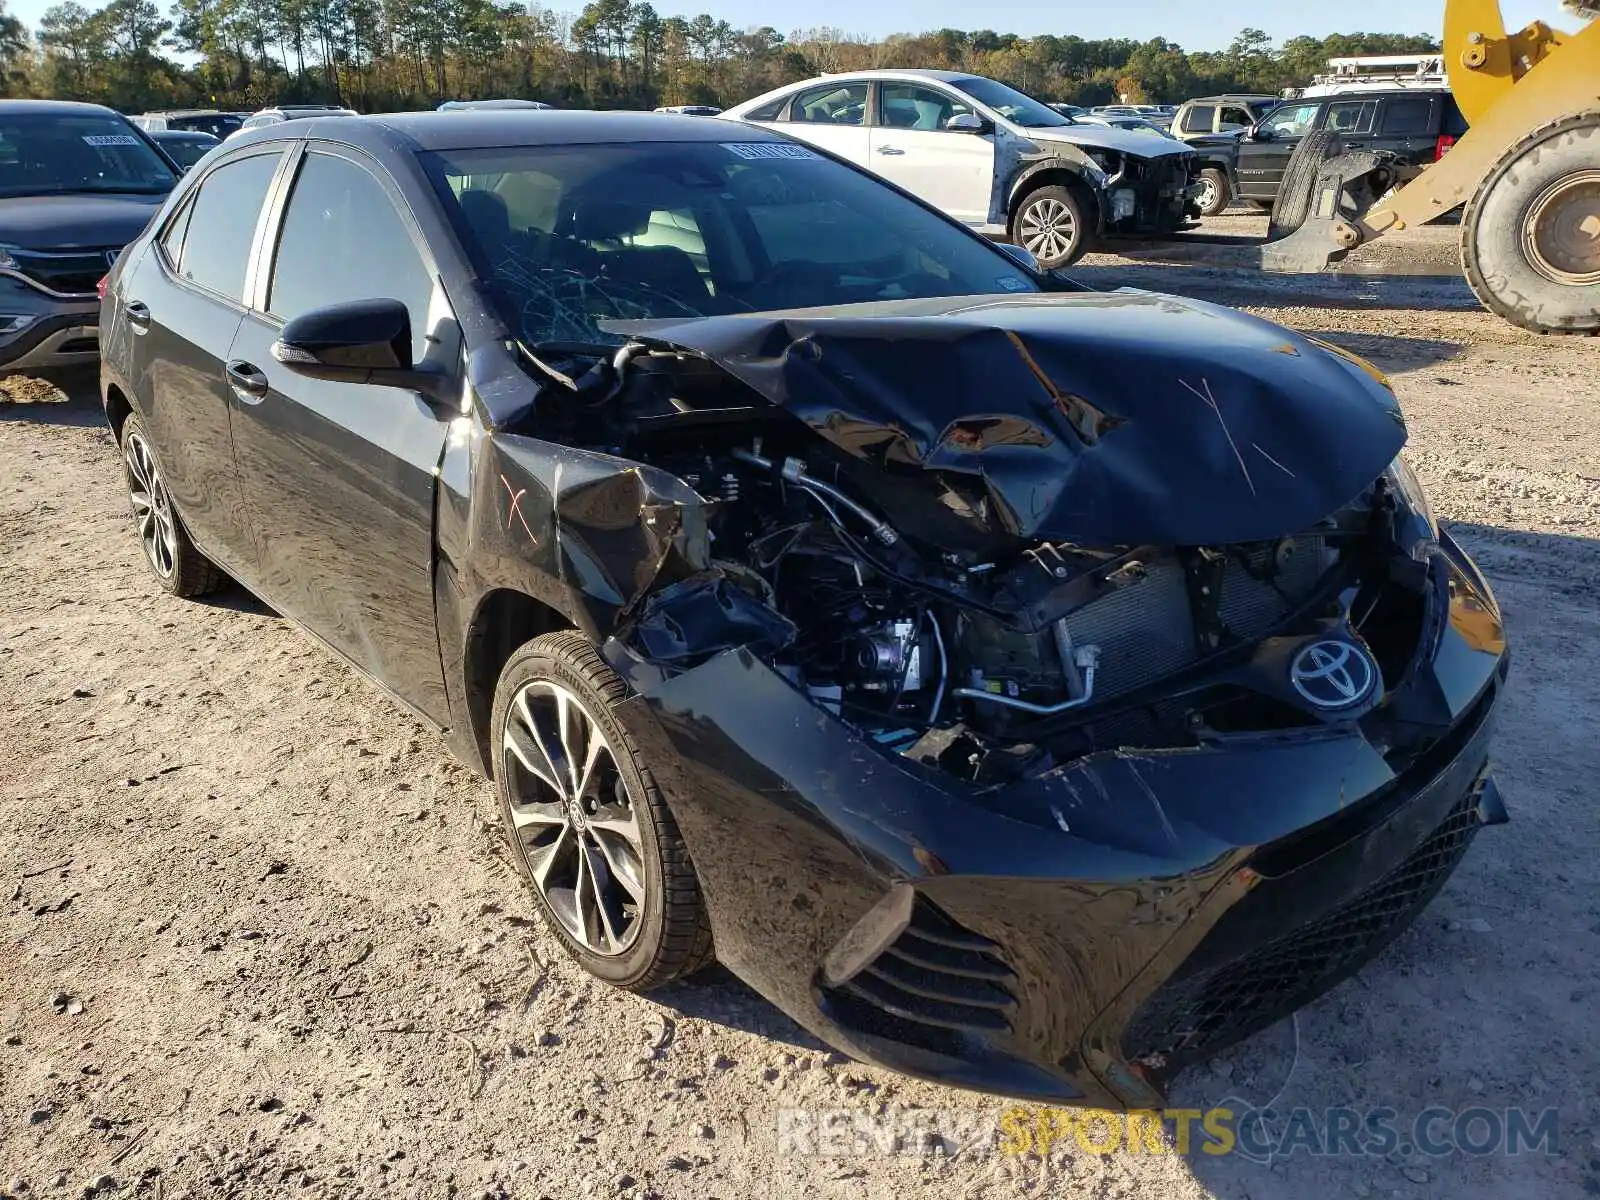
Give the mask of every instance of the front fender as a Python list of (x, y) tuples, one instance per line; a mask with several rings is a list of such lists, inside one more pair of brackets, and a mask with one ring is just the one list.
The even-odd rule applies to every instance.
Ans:
[(996, 223), (1008, 226), (1010, 215), (1025, 195), (1036, 187), (1056, 183), (1077, 184), (1094, 196), (1094, 218), (1096, 235), (1104, 231), (1104, 206), (1101, 202), (1102, 187), (1094, 180), (1100, 169), (1081, 152), (1069, 146), (1023, 157), (1019, 162), (1006, 193), (1007, 198), (1004, 212)]

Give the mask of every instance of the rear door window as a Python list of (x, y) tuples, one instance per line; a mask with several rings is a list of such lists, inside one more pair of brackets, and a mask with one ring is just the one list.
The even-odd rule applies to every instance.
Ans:
[(1182, 127), (1185, 132), (1200, 133), (1212, 131), (1216, 113), (1215, 105), (1192, 105), (1185, 114)]
[(769, 103), (747, 113), (743, 119), (754, 122), (770, 122), (776, 120), (788, 97), (784, 97)]
[(790, 121), (849, 126), (860, 126), (864, 124), (867, 93), (867, 83), (849, 84), (840, 83), (824, 85), (801, 93), (794, 98), (790, 112)]
[(181, 278), (236, 302), (242, 302), (248, 262), (261, 209), (280, 160), (279, 152), (255, 155), (225, 163), (206, 176), (190, 206), (174, 269)]
[(1369, 134), (1373, 131), (1378, 105), (1376, 100), (1342, 102), (1331, 104), (1324, 127), (1327, 132), (1348, 136)]
[(1227, 106), (1222, 109), (1220, 129), (1226, 130), (1245, 127), (1254, 123), (1254, 119), (1247, 107)]

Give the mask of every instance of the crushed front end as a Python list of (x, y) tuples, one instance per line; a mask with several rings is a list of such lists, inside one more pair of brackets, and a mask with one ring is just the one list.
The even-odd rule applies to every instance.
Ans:
[[(623, 707), (695, 857), (721, 961), (796, 1019), (847, 1052), (904, 1072), (1011, 1095), (1098, 1105), (1156, 1105), (1172, 1072), (1273, 1022), (1367, 962), (1440, 888), (1480, 826), (1504, 818), (1487, 766), (1487, 743), (1507, 663), (1499, 612), (1474, 564), (1435, 524), (1399, 450), (1405, 434), (1390, 392), (1363, 363), (1265, 324), (1187, 301), (1128, 295), (879, 307), (852, 317), (802, 313), (639, 329), (606, 383), (615, 451), (682, 480), (703, 503), (671, 570), (631, 592), (603, 650), (633, 691)], [(563, 554), (597, 564), (626, 513), (563, 527)]]
[(1100, 192), (1105, 212), (1105, 233), (1120, 235), (1159, 234), (1175, 232), (1200, 216), (1199, 199), (1201, 188), (1194, 165), (1196, 160), (1194, 153), (1169, 154), (1147, 157), (1111, 149), (1086, 148), (1084, 152), (1094, 159), (1108, 177)]

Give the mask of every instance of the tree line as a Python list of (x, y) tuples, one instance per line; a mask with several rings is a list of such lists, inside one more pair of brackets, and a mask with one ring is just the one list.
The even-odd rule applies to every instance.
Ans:
[(64, 0), (45, 10), (36, 30), (26, 29), (0, 2), (0, 95), (91, 99), (130, 112), (183, 105), (249, 110), (275, 103), (337, 102), (366, 112), (429, 108), (446, 99), (517, 96), (577, 108), (636, 108), (685, 103), (728, 105), (778, 86), (823, 72), (895, 67), (925, 67), (967, 71), (1003, 80), (1041, 99), (1073, 103), (1174, 102), (1213, 91), (1272, 93), (1307, 83), (1331, 56), (1436, 52), (1439, 43), (1427, 35), (1364, 34), (1292, 38), (1278, 46), (1260, 30), (1245, 29), (1222, 51), (1189, 51), (1164, 39), (1087, 39), (947, 29), (872, 39), (825, 27), (782, 33), (770, 26), (740, 30), (713, 16), (662, 17), (647, 0), (593, 0), (575, 16), (535, 5), (485, 0), (178, 0), (167, 14), (151, 0), (111, 0), (98, 8)]

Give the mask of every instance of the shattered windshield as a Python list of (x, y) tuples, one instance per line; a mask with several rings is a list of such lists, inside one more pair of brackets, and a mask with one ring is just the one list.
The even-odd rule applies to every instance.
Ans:
[[(600, 322), (706, 316), (886, 300), (1040, 290), (1012, 259), (860, 172), (792, 143), (732, 141), (516, 147), (439, 152), (423, 156), (448, 210), (507, 325), (528, 345), (570, 341), (615, 343), (621, 339), (600, 329)], [(729, 125), (730, 140), (741, 137), (740, 126)]]

